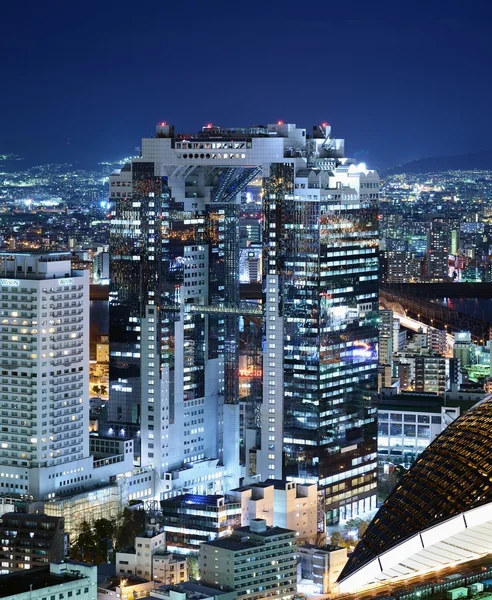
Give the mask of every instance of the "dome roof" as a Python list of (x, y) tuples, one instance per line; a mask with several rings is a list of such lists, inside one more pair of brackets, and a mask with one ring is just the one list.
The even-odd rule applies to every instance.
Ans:
[(421, 455), (378, 511), (340, 575), (339, 582), (351, 575), (381, 554), (419, 532), (461, 513), (492, 501), (492, 395), (487, 397), (447, 427)]

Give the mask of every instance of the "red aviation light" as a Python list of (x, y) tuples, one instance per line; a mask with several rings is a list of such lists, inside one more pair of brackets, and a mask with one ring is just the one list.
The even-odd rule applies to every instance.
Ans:
[(280, 119), (277, 123), (277, 125), (281, 126), (282, 125), (285, 123), (281, 120)]

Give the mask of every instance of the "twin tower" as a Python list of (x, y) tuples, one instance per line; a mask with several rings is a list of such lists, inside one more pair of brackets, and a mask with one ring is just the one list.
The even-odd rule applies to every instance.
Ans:
[[(378, 174), (344, 156), (344, 140), (334, 139), (327, 123), (313, 128), (312, 133), (288, 123), (226, 130), (210, 125), (195, 134), (177, 134), (172, 126), (161, 122), (153, 138), (143, 139), (141, 155), (110, 176), (110, 397), (103, 427), (134, 436), (141, 466), (152, 465), (158, 474), (162, 499), (183, 492), (217, 493), (254, 480), (278, 479), (318, 485), (329, 524), (376, 507), (376, 414), (378, 315)], [(243, 268), (248, 259), (256, 268)]]

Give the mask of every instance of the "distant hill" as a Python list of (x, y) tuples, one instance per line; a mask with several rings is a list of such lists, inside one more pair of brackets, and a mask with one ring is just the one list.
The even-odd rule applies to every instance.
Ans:
[(383, 176), (405, 173), (416, 174), (420, 174), (453, 170), (492, 170), (492, 151), (482, 151), (469, 154), (425, 158), (413, 161), (381, 171)]

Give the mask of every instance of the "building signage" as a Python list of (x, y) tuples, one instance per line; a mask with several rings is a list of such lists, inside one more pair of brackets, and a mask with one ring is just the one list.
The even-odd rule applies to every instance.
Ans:
[(64, 278), (58, 280), (58, 284), (61, 286), (69, 285), (73, 285), (73, 279), (71, 278)]
[(7, 279), (0, 279), (0, 284), (1, 286), (18, 287), (20, 284), (19, 280)]

